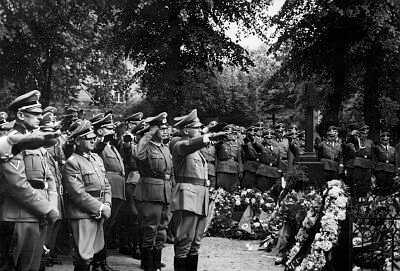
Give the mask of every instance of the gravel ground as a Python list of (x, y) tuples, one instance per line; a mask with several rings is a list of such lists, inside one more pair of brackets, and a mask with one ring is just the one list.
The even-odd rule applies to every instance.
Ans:
[[(274, 266), (274, 254), (255, 250), (258, 244), (258, 241), (249, 241), (233, 240), (222, 238), (210, 238), (208, 237), (203, 239), (200, 255), (198, 271), (254, 271), (259, 270), (278, 271), (282, 271), (283, 267)], [(116, 254), (109, 257), (108, 261), (111, 267), (115, 268), (121, 271), (136, 271), (141, 270), (139, 261), (123, 255)], [(163, 251), (163, 262), (167, 265), (164, 271), (173, 271), (173, 245), (168, 244)], [(63, 259), (63, 265), (54, 266), (45, 270), (49, 271), (73, 271), (72, 261), (70, 257)]]

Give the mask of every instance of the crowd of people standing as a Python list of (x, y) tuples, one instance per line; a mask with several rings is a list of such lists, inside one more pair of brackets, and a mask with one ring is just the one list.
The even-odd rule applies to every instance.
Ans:
[[(202, 124), (195, 110), (174, 119), (174, 125), (168, 125), (167, 113), (144, 117), (140, 111), (116, 123), (111, 112), (100, 113), (89, 119), (84, 118), (79, 109), (72, 107), (66, 109), (61, 119), (57, 120), (57, 109), (51, 106), (42, 109), (39, 91), (31, 91), (15, 99), (9, 106), (9, 112), (0, 112), (0, 129), (3, 137), (21, 136), (42, 133), (52, 133), (51, 140), (29, 141), (25, 144), (15, 144), (7, 154), (2, 153), (0, 192), (0, 270), (45, 270), (47, 265), (58, 263), (52, 256), (61, 227), (67, 222), (73, 245), (74, 270), (113, 270), (107, 263), (107, 249), (117, 236), (120, 252), (141, 260), (142, 268), (147, 271), (160, 270), (163, 266), (161, 259), (163, 247), (168, 240), (174, 243), (174, 271), (197, 270), (199, 250), (202, 237), (206, 229), (207, 219), (213, 211), (210, 207), (210, 189), (221, 188), (231, 192), (238, 186), (270, 192), (278, 202), (286, 188), (285, 178), (297, 170), (296, 163), (304, 148), (304, 134), (294, 126), (287, 128), (280, 122), (270, 129), (261, 124), (247, 128), (213, 121), (206, 125)], [(315, 149), (322, 164), (324, 173), (322, 182), (347, 176), (355, 195), (361, 197), (372, 191), (382, 195), (390, 193), (396, 184), (399, 168), (399, 153), (396, 148), (390, 145), (390, 133), (381, 132), (380, 141), (375, 143), (368, 139), (368, 127), (364, 125), (349, 132), (346, 138), (339, 139), (338, 128), (331, 126), (323, 139), (316, 141)], [(283, 263), (296, 227), (285, 222), (278, 243), (277, 264)], [(118, 232), (119, 223), (126, 223), (125, 232)]]

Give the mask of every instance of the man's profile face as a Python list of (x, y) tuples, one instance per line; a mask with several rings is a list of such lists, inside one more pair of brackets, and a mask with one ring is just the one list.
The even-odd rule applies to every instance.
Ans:
[(24, 111), (26, 112), (22, 112), (23, 116), (23, 120), (22, 120), (27, 129), (32, 130), (38, 129), (40, 124), (40, 120), (42, 119), (42, 113), (40, 112), (28, 112)]

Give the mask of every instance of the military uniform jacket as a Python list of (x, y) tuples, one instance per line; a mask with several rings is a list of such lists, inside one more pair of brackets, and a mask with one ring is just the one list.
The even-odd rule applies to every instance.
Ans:
[(275, 146), (271, 144), (271, 145), (265, 144), (267, 145), (263, 145), (259, 146), (262, 147), (262, 151), (260, 155), (260, 164), (256, 173), (258, 175), (273, 178), (279, 178), (280, 174), (278, 170), (278, 167), (280, 163), (280, 149)]
[[(2, 181), (0, 184), (5, 192), (3, 195), (3, 201), (0, 205), (0, 221), (29, 222), (38, 222), (43, 219), (45, 215), (49, 213), (52, 209), (56, 210), (58, 199), (54, 177), (48, 167), (46, 160), (46, 151), (43, 147), (38, 149), (23, 151), (17, 154), (10, 160), (1, 164), (1, 176)], [(16, 124), (15, 130), (10, 131), (10, 133), (26, 133), (22, 127)]]
[(87, 154), (81, 154), (73, 153), (67, 160), (63, 170), (63, 182), (66, 199), (66, 216), (71, 219), (78, 219), (91, 218), (98, 215), (100, 207), (103, 203), (107, 203), (111, 204), (111, 187), (106, 177), (106, 174), (102, 159), (95, 153)]
[(54, 158), (51, 153), (47, 152), (46, 158), (47, 158), (48, 167), (54, 177), (56, 186), (56, 190), (58, 195), (57, 208), (60, 214), (60, 218), (62, 218), (64, 212), (63, 191), (62, 176), (58, 162)]
[[(243, 163), (243, 171), (247, 171), (255, 174), (259, 166), (259, 154), (256, 149), (262, 150), (262, 146), (260, 143), (246, 142), (246, 143), (242, 145), (241, 151), (241, 155)], [(259, 147), (254, 148), (255, 145)]]
[(104, 166), (106, 173), (107, 179), (111, 185), (112, 197), (124, 200), (125, 198), (125, 169), (123, 161), (121, 156), (119, 152), (116, 147), (108, 142), (98, 142), (96, 149), (96, 153), (98, 153), (103, 160)]
[(348, 143), (346, 146), (348, 159), (350, 159), (346, 162), (346, 166), (350, 168), (355, 167), (359, 167), (368, 169), (372, 169), (374, 166), (374, 164), (372, 160), (372, 150), (373, 144), (372, 140), (368, 139), (367, 139), (362, 143), (361, 141), (352, 143)]
[(202, 149), (201, 148), (201, 152), (207, 161), (208, 171), (208, 175), (211, 176), (216, 176), (216, 154), (215, 147), (212, 145), (208, 145), (208, 146)]
[(239, 144), (233, 140), (229, 140), (219, 143), (215, 146), (216, 150), (217, 163), (216, 168), (216, 172), (235, 174), (243, 173), (243, 167), (241, 155), (241, 149)]
[(172, 156), (168, 147), (164, 144), (151, 141), (153, 134), (149, 131), (139, 141), (137, 152), (138, 168), (141, 176), (135, 190), (135, 199), (138, 201), (143, 201), (160, 202), (168, 204), (171, 202), (173, 170)]
[(204, 136), (193, 138), (189, 138), (185, 137), (172, 139), (170, 145), (171, 152), (173, 156), (173, 161), (176, 183), (173, 193), (171, 208), (172, 211), (185, 210), (203, 216), (207, 216), (208, 212), (209, 199), (208, 178), (208, 170), (207, 161), (200, 151), (200, 150), (206, 146)]
[(339, 169), (339, 163), (343, 163), (343, 159), (342, 148), (340, 143), (336, 141), (323, 141), (317, 145), (316, 148), (318, 155), (319, 158), (323, 165), (324, 170), (333, 171), (338, 171)]
[(375, 171), (384, 171), (393, 173), (397, 171), (395, 165), (396, 164), (395, 149), (394, 147), (389, 145), (385, 146), (381, 144), (373, 146), (372, 153), (372, 157), (375, 167)]
[(124, 162), (125, 168), (126, 180), (126, 184), (130, 183), (135, 184), (137, 184), (140, 178), (136, 157), (137, 155), (137, 144), (134, 142), (123, 142), (121, 145), (120, 152)]

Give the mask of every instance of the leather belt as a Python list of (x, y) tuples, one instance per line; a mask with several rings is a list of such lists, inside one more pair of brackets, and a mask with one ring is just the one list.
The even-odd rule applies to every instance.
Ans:
[(168, 181), (171, 179), (171, 175), (169, 174), (160, 174), (158, 175), (154, 174), (156, 175), (147, 176), (143, 176), (143, 178), (147, 178), (145, 177), (149, 178), (160, 179)]
[(44, 190), (48, 189), (48, 183), (43, 181), (35, 180), (28, 180), (28, 181), (34, 189), (37, 189)]
[(86, 193), (90, 194), (92, 197), (103, 198), (105, 193), (105, 191), (103, 190), (96, 190), (94, 191), (86, 191)]
[(121, 176), (124, 176), (122, 172), (114, 171), (105, 171), (108, 173), (112, 173), (117, 174)]
[(176, 179), (176, 183), (187, 183), (196, 185), (205, 186), (210, 186), (210, 181), (206, 179), (202, 179), (187, 177), (181, 177), (178, 179)]

